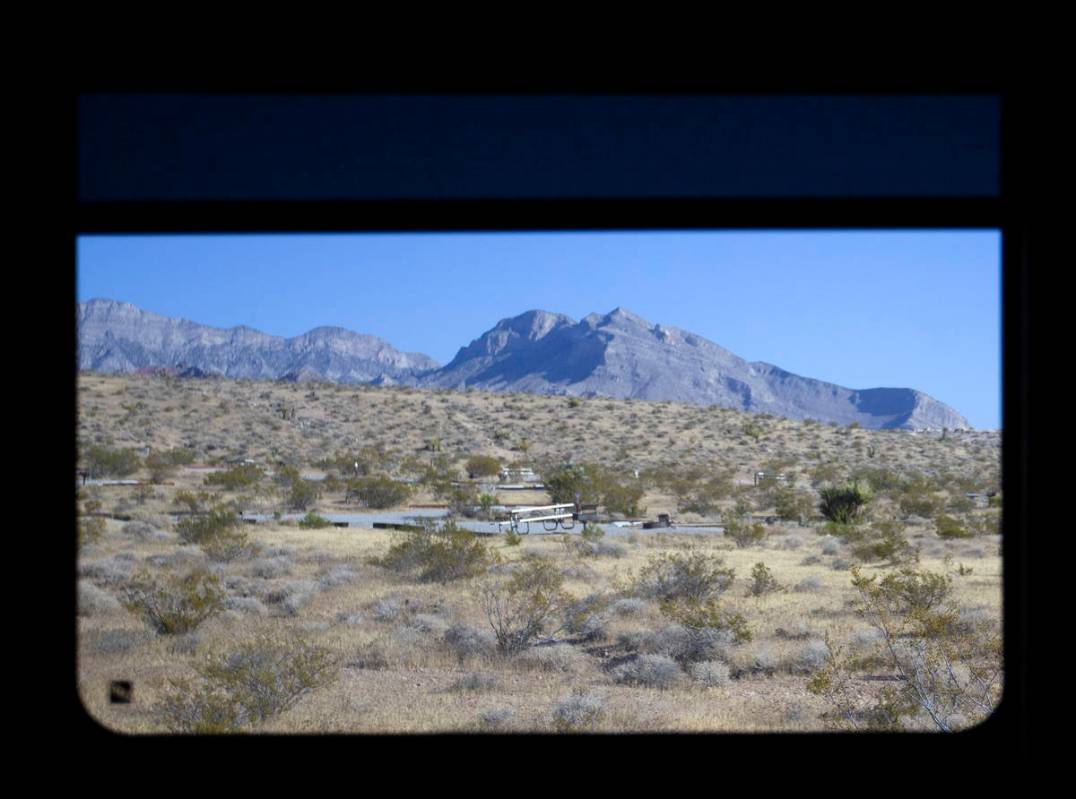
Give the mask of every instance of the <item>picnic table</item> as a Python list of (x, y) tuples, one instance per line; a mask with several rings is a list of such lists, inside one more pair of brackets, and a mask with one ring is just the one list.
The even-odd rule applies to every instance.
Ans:
[(541, 522), (545, 531), (554, 531), (559, 527), (566, 530), (573, 529), (575, 521), (575, 503), (563, 503), (546, 506), (534, 506), (515, 508), (510, 512), (508, 521), (497, 522), (499, 530), (504, 525), (509, 525), (514, 532), (525, 534), (530, 533), (530, 523)]

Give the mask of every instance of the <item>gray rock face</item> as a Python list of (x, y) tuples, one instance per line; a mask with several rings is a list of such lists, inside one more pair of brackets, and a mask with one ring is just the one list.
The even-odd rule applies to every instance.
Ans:
[(618, 308), (606, 315), (590, 314), (578, 323), (562, 315), (533, 310), (502, 322), (464, 349), (446, 366), (423, 377), (422, 385), (450, 388), (472, 386), (485, 390), (638, 399), (715, 405), (797, 419), (811, 418), (824, 422), (857, 423), (866, 428), (969, 428), (968, 422), (953, 409), (920, 392), (905, 388), (878, 388), (855, 390), (795, 375), (765, 362), (748, 362), (708, 340), (678, 328), (652, 324), (629, 311)]
[(124, 373), (162, 367), (193, 376), (210, 374), (249, 379), (319, 380), (456, 389), (470, 386), (491, 391), (638, 399), (714, 405), (796, 419), (808, 418), (845, 425), (855, 422), (866, 428), (970, 428), (966, 420), (949, 406), (910, 388), (851, 389), (789, 373), (769, 363), (746, 361), (714, 343), (680, 328), (655, 325), (620, 307), (605, 315), (591, 314), (577, 322), (565, 315), (535, 310), (502, 321), (463, 349), (443, 368), (426, 355), (399, 352), (379, 338), (325, 326), (291, 339), (270, 336), (243, 326), (224, 330), (145, 312), (130, 304), (94, 299), (78, 306), (79, 369)]
[(412, 384), (419, 374), (436, 368), (439, 364), (427, 355), (400, 352), (379, 338), (332, 327), (321, 327), (291, 339), (268, 335), (247, 327), (220, 329), (154, 314), (127, 303), (96, 299), (77, 305), (78, 368), (106, 372), (133, 372), (141, 369), (166, 368), (191, 376), (218, 375), (231, 378), (304, 380), (317, 379), (348, 383), (365, 383), (378, 380)]

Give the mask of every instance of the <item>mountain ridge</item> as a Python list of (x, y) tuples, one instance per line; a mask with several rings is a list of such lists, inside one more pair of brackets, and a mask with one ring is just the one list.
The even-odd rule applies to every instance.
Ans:
[(655, 324), (620, 306), (606, 314), (592, 313), (578, 321), (559, 313), (535, 309), (503, 319), (465, 346), (444, 367), (423, 353), (402, 353), (380, 338), (332, 326), (320, 326), (288, 340), (243, 326), (223, 329), (154, 314), (127, 303), (98, 299), (78, 304), (79, 369), (128, 372), (160, 366), (246, 379), (325, 379), (337, 382), (441, 388), (668, 401), (721, 406), (791, 418), (860, 425), (869, 428), (971, 428), (966, 419), (949, 406), (912, 388), (849, 388), (799, 375), (764, 361), (749, 362), (700, 335), (672, 326)]

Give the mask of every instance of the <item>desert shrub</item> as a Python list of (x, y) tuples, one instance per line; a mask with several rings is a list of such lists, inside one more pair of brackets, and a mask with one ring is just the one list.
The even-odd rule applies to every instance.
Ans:
[(78, 616), (91, 616), (110, 613), (121, 609), (121, 603), (108, 592), (98, 587), (87, 580), (78, 580)]
[(599, 557), (604, 556), (620, 558), (626, 554), (626, 547), (616, 542), (605, 540), (605, 532), (600, 526), (587, 524), (577, 540), (565, 535), (564, 540), (569, 549), (582, 557)]
[(828, 521), (816, 529), (818, 534), (825, 537), (829, 537), (829, 540), (823, 539), (823, 553), (829, 555), (836, 554), (836, 548), (831, 552), (825, 550), (827, 546), (837, 547), (839, 542), (852, 543), (862, 541), (866, 535), (866, 529), (861, 525), (854, 522), (844, 523), (832, 521)]
[(757, 441), (761, 438), (763, 431), (761, 427), (753, 423), (748, 423), (743, 426), (742, 430), (743, 434)]
[(207, 540), (202, 541), (200, 546), (210, 560), (218, 562), (228, 562), (252, 556), (258, 547), (249, 538), (245, 531), (236, 525), (223, 530)]
[(552, 714), (552, 724), (557, 731), (568, 732), (588, 729), (594, 726), (603, 717), (604, 698), (600, 693), (578, 689), (570, 695), (559, 701), (554, 708)]
[(752, 582), (750, 588), (750, 594), (754, 596), (759, 596), (781, 590), (781, 587), (772, 573), (762, 562), (756, 563), (752, 571)]
[(814, 507), (809, 495), (804, 492), (799, 492), (787, 487), (774, 493), (774, 499), (775, 514), (781, 521), (801, 521), (811, 517)]
[(734, 519), (724, 523), (724, 535), (734, 541), (737, 547), (742, 548), (757, 544), (764, 540), (766, 533), (764, 526), (758, 523), (752, 524), (744, 524)]
[(132, 474), (140, 468), (142, 463), (136, 452), (128, 449), (114, 449), (100, 445), (91, 445), (82, 452), (82, 458), (89, 476), (94, 479), (101, 477), (122, 477)]
[(265, 616), (268, 614), (268, 610), (264, 604), (256, 597), (248, 596), (235, 596), (225, 599), (223, 605), (225, 609), (248, 615)]
[[(1000, 698), (1003, 669), (1000, 631), (992, 625), (962, 625), (959, 611), (949, 600), (951, 584), (947, 576), (905, 568), (881, 578), (866, 578), (853, 569), (852, 583), (858, 593), (854, 611), (877, 631), (872, 653), (847, 656), (826, 636), (827, 660), (808, 682), (808, 690), (825, 698), (832, 710), (822, 717), (836, 727), (894, 730), (927, 727), (947, 732), (970, 726), (991, 714)], [(900, 679), (866, 702), (855, 676), (859, 663), (876, 661), (894, 672)]]
[(137, 578), (124, 588), (122, 602), (127, 609), (143, 618), (159, 635), (179, 635), (194, 629), (206, 619), (222, 610), (224, 594), (219, 587), (219, 578), (202, 571), (195, 570), (185, 575), (169, 577), (162, 581), (143, 575)]
[(956, 518), (942, 514), (934, 518), (935, 529), (938, 536), (942, 538), (969, 538), (974, 536), (974, 532), (963, 525)]
[(479, 589), (479, 597), (496, 640), (499, 651), (503, 654), (513, 654), (524, 649), (545, 630), (552, 620), (562, 615), (573, 599), (563, 591), (563, 577), (552, 562), (543, 558), (534, 558), (527, 561), (507, 578), (491, 578)]
[[(821, 554), (828, 556), (836, 556), (840, 551), (841, 539), (832, 535), (828, 535), (821, 540)], [(842, 530), (847, 530), (849, 526), (843, 526)], [(836, 531), (841, 533), (841, 530)]]
[(294, 580), (275, 587), (265, 595), (265, 600), (274, 607), (279, 615), (290, 616), (296, 616), (299, 610), (308, 603), (318, 587), (316, 583), (306, 580)]
[(578, 501), (582, 503), (591, 503), (599, 501), (599, 497), (584, 466), (579, 464), (568, 464), (555, 469), (545, 471), (542, 475), (543, 482), (554, 503), (566, 503)]
[(244, 464), (228, 470), (211, 473), (204, 478), (205, 485), (218, 485), (227, 490), (235, 491), (242, 490), (256, 485), (264, 478), (264, 472), (254, 464)]
[(555, 503), (595, 503), (603, 505), (607, 512), (636, 517), (646, 510), (638, 506), (644, 492), (642, 485), (635, 481), (624, 477), (615, 471), (593, 463), (569, 464), (543, 472), (543, 482)]
[(240, 523), (236, 514), (230, 508), (218, 507), (206, 513), (197, 513), (180, 520), (175, 527), (181, 542), (188, 544), (201, 544), (225, 532), (234, 528)]
[(481, 510), (481, 506), (478, 491), (474, 484), (465, 483), (460, 485), (450, 487), (441, 497), (448, 500), (449, 513), (455, 515), (462, 515), (473, 519)]
[(145, 458), (144, 466), (149, 470), (151, 481), (155, 483), (160, 483), (173, 473), (177, 466), (193, 463), (195, 454), (191, 449), (180, 449), (152, 452)]
[(286, 576), (290, 574), (291, 565), (287, 558), (279, 556), (273, 557), (262, 558), (252, 562), (249, 569), (249, 573), (253, 576), (264, 579), (274, 579), (279, 577)]
[(607, 512), (613, 514), (618, 514), (630, 517), (642, 515), (646, 511), (639, 503), (644, 493), (644, 488), (640, 485), (620, 481), (611, 473), (606, 472), (600, 479), (599, 486), (601, 493), (601, 503)]
[(597, 640), (605, 637), (605, 627), (611, 603), (611, 597), (605, 594), (595, 593), (570, 603), (565, 610), (564, 628), (571, 634), (581, 637), (584, 641)]
[(202, 514), (196, 514), (180, 520), (176, 527), (180, 540), (185, 543), (199, 545), (209, 558), (215, 561), (229, 561), (252, 554), (254, 549), (235, 512), (229, 508), (219, 507)]
[(504, 535), (504, 539), (507, 546), (518, 546), (522, 541), (522, 535), (519, 534), (512, 530), (508, 530)]
[(793, 591), (801, 593), (807, 592), (807, 593), (819, 591), (823, 588), (823, 583), (821, 579), (815, 576), (810, 576), (801, 580), (793, 587)]
[(332, 522), (325, 518), (311, 511), (310, 511), (298, 521), (298, 527), (305, 529), (319, 529), (331, 526)]
[(683, 673), (676, 661), (667, 656), (658, 654), (640, 654), (613, 669), (612, 676), (616, 683), (664, 689), (673, 687), (680, 683), (683, 677)]
[(444, 632), (442, 640), (449, 650), (454, 653), (461, 663), (471, 658), (479, 658), (487, 656), (494, 652), (496, 644), (494, 637), (488, 632), (476, 629), (464, 624), (458, 623), (452, 625)]
[(402, 573), (418, 572), (418, 580), (425, 582), (445, 582), (482, 575), (494, 563), (499, 560), (499, 555), (488, 547), (477, 535), (449, 522), (439, 529), (428, 522), (422, 530), (405, 532), (396, 538), (385, 557), (372, 559), (371, 563)]
[(199, 679), (194, 683), (180, 679), (171, 679), (169, 688), (155, 710), (172, 732), (205, 733), (232, 732), (259, 725), (292, 707), (308, 694), (336, 680), (339, 661), (329, 650), (294, 636), (278, 637), (262, 634), (242, 644), (231, 652), (212, 655), (194, 667)]
[(520, 662), (546, 671), (559, 672), (569, 672), (578, 671), (586, 657), (573, 646), (565, 643), (552, 644), (554, 645), (532, 647), (524, 652), (520, 657)]
[(108, 585), (115, 585), (120, 584), (127, 580), (135, 563), (135, 557), (129, 553), (119, 553), (119, 554), (93, 561), (80, 561), (78, 572), (80, 576), (89, 578), (96, 583)]
[(790, 670), (795, 673), (801, 673), (812, 674), (824, 668), (828, 660), (829, 650), (826, 642), (817, 638), (804, 642), (790, 664)]
[(134, 647), (145, 642), (153, 636), (147, 630), (132, 630), (120, 628), (110, 628), (101, 630), (87, 630), (79, 634), (79, 646), (81, 651), (97, 655), (111, 655), (124, 654)]
[(437, 615), (424, 613), (415, 614), (410, 623), (412, 628), (426, 634), (441, 636), (447, 631), (449, 625), (444, 619)]
[(734, 569), (725, 566), (722, 558), (693, 549), (684, 552), (662, 553), (652, 558), (641, 570), (631, 589), (636, 596), (656, 598), (662, 600), (687, 599), (700, 601), (719, 595), (730, 587), (734, 579)]
[(320, 573), (318, 579), (318, 585), (321, 590), (326, 590), (355, 581), (356, 576), (353, 570), (347, 564), (336, 564), (330, 566)]
[(894, 564), (918, 560), (918, 551), (907, 540), (904, 535), (904, 526), (900, 521), (886, 520), (874, 522), (865, 536), (851, 547), (852, 556), (863, 561), (884, 560)]
[(287, 489), (286, 501), (289, 508), (296, 510), (305, 510), (319, 498), (321, 493), (321, 488), (316, 482), (299, 478), (294, 480)]
[(694, 633), (698, 633), (708, 638), (717, 637), (737, 644), (746, 643), (752, 639), (752, 634), (743, 615), (720, 608), (713, 598), (702, 601), (692, 599), (666, 600), (661, 603), (661, 612), (667, 618)]
[(492, 509), (496, 501), (496, 497), (487, 493), (482, 493), (478, 498), (478, 503), (481, 513), (481, 517), (488, 520), (493, 518)]
[(862, 467), (855, 470), (852, 475), (853, 479), (869, 484), (875, 493), (886, 494), (901, 490), (906, 483), (901, 476), (892, 470), (885, 467)]
[(720, 661), (702, 661), (691, 664), (690, 669), (690, 674), (695, 681), (707, 687), (720, 687), (726, 685), (730, 679), (730, 671), (728, 665)]
[(194, 514), (204, 513), (208, 510), (208, 506), (211, 496), (208, 492), (193, 492), (182, 490), (177, 492), (173, 500), (173, 504), (178, 507), (186, 507), (189, 513)]
[(460, 678), (450, 686), (448, 690), (453, 692), (474, 691), (484, 691), (493, 690), (498, 687), (498, 681), (495, 675), (473, 672)]
[(148, 542), (166, 541), (171, 539), (171, 535), (164, 531), (158, 529), (148, 522), (142, 521), (133, 521), (124, 525), (121, 531), (124, 535), (129, 536), (141, 541)]
[(100, 517), (80, 517), (78, 523), (78, 538), (80, 546), (88, 546), (97, 543), (104, 535), (106, 528), (106, 524), (104, 519)]
[(464, 467), (467, 472), (469, 477), (473, 479), (477, 478), (497, 475), (500, 473), (501, 465), (499, 459), (491, 456), (476, 455), (467, 460)]
[(858, 482), (854, 481), (842, 486), (833, 486), (820, 489), (819, 494), (821, 500), (818, 508), (823, 517), (828, 520), (843, 524), (853, 523), (861, 514), (864, 508), (872, 500), (872, 493), (869, 486), (861, 486)]
[(905, 486), (898, 499), (898, 505), (902, 513), (906, 516), (918, 516), (922, 518), (932, 518), (940, 507), (940, 501), (934, 494), (930, 492), (924, 484), (917, 482), (912, 482)]

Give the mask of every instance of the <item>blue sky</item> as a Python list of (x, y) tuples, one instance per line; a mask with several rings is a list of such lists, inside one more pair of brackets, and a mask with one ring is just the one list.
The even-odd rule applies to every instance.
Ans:
[(795, 373), (852, 388), (912, 387), (953, 406), (977, 428), (1000, 428), (1001, 358), (1000, 233), (988, 231), (718, 232), (104, 236), (78, 238), (77, 299), (106, 298), (129, 302), (151, 311), (220, 327), (244, 325), (287, 338), (325, 324), (379, 336), (401, 350), (426, 353), (443, 363), (499, 320), (535, 308), (564, 313), (574, 318), (623, 306), (654, 323), (690, 330), (749, 360), (767, 361)]

